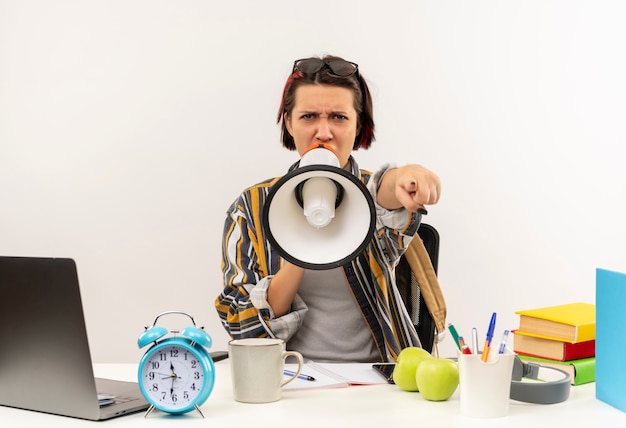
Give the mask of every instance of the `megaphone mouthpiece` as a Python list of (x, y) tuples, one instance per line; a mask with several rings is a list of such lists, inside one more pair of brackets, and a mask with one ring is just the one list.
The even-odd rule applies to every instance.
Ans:
[(311, 145), (303, 154), (300, 161), (299, 167), (318, 164), (321, 165), (327, 165), (336, 167), (340, 167), (340, 163), (335, 151), (329, 145), (321, 143), (316, 145)]

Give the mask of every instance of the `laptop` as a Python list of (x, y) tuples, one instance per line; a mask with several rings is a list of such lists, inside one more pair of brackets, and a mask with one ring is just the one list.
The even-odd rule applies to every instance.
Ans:
[(84, 318), (76, 265), (73, 259), (61, 258), (0, 257), (0, 342), (2, 349), (0, 353), (0, 405), (90, 420), (104, 420), (147, 409), (149, 405), (142, 396), (137, 383), (94, 378), (93, 369)]

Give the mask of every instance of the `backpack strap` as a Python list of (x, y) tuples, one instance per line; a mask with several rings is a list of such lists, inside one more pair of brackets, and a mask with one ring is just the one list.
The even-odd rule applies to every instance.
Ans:
[(428, 253), (421, 239), (416, 235), (406, 250), (404, 255), (419, 286), (420, 292), (430, 314), (434, 321), (437, 332), (441, 333), (445, 331), (445, 325), (447, 309), (444, 297), (435, 271)]

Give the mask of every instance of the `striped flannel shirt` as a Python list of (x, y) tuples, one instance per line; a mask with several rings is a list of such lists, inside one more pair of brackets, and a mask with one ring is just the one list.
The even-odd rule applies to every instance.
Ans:
[[(255, 337), (277, 337), (287, 341), (298, 330), (307, 311), (307, 305), (297, 294), (289, 313), (276, 318), (267, 301), (267, 289), (272, 278), (280, 268), (281, 258), (263, 234), (261, 214), (264, 203), (271, 188), (281, 177), (265, 181), (246, 189), (227, 211), (223, 234), (221, 267), (225, 286), (215, 301), (216, 310), (224, 327), (232, 338)], [(410, 346), (421, 346), (417, 334), (396, 287), (394, 278), (395, 266), (418, 229), (421, 215), (408, 212), (404, 209), (387, 210), (376, 204), (376, 229), (371, 243), (353, 260), (342, 267), (351, 290), (370, 330), (382, 361), (395, 360), (401, 349)], [(384, 175), (393, 166), (385, 165), (373, 176), (369, 171), (361, 170), (352, 156), (349, 161), (352, 173), (364, 183), (376, 202), (376, 193)], [(298, 168), (298, 162), (289, 169)]]

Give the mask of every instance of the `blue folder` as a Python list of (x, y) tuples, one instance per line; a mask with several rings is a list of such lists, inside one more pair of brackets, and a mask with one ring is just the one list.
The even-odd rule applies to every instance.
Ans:
[(626, 412), (626, 367), (624, 363), (626, 355), (626, 343), (624, 339), (626, 331), (626, 274), (597, 268), (596, 273), (596, 398), (614, 407)]

